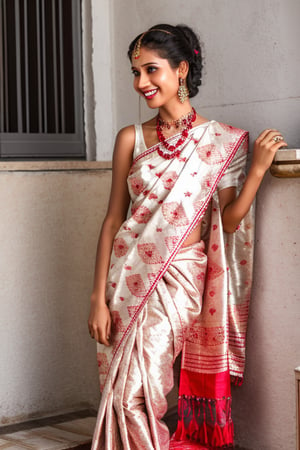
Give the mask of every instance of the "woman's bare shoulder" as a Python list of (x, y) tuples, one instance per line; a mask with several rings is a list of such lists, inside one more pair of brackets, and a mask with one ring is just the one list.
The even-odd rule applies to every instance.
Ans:
[[(133, 152), (135, 144), (135, 125), (129, 125), (119, 130), (116, 139), (116, 145), (115, 150), (118, 151), (121, 146), (123, 152), (129, 151)], [(142, 126), (144, 137), (147, 142), (151, 142), (153, 139), (153, 133), (156, 137), (156, 121), (155, 117), (143, 123), (142, 122)]]
[(134, 125), (130, 125), (120, 129), (116, 136), (114, 149), (113, 156), (113, 160), (115, 163), (128, 165), (132, 159), (135, 143), (135, 129)]
[(122, 143), (122, 144), (132, 148), (134, 147), (135, 137), (135, 129), (134, 125), (129, 125), (119, 130), (118, 134), (117, 132), (116, 143)]

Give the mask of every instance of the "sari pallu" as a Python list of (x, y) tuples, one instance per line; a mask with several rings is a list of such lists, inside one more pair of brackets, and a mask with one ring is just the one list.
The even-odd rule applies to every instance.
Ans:
[[(98, 357), (101, 389), (103, 390), (94, 438), (93, 449), (98, 449), (99, 438), (109, 401), (122, 357), (125, 352), (134, 326), (146, 303), (171, 264), (185, 239), (198, 223), (202, 220), (218, 184), (234, 156), (238, 166), (244, 164), (247, 151), (247, 132), (212, 121), (192, 129), (179, 157), (168, 161), (158, 155), (155, 146), (136, 155), (128, 179), (129, 190), (132, 200), (132, 215), (122, 226), (114, 241), (107, 287), (107, 297), (113, 320), (112, 345), (108, 348), (99, 346)], [(234, 321), (233, 334), (239, 333), (239, 310), (234, 306), (229, 311), (225, 300), (221, 314), (212, 315), (215, 324), (219, 321), (223, 327), (224, 315)], [(186, 361), (185, 354), (181, 377), (186, 370), (187, 379), (196, 373), (199, 379), (199, 369)], [(181, 421), (183, 425), (178, 438), (202, 438), (191, 433), (186, 427), (187, 421)], [(226, 354), (230, 364), (227, 328), (222, 351), (222, 355), (227, 347)], [(223, 282), (219, 301), (227, 297), (227, 287)], [(185, 395), (181, 389), (181, 398), (194, 396), (191, 388)], [(192, 354), (200, 343), (194, 342)], [(215, 278), (209, 273), (207, 282)], [(214, 207), (212, 211), (218, 215), (218, 208)], [(213, 370), (218, 373), (220, 368), (216, 366)], [(225, 441), (233, 440), (230, 435)], [(187, 423), (195, 422), (195, 417)], [(238, 359), (243, 352), (239, 350)], [(217, 231), (221, 235), (221, 226)], [(224, 420), (220, 427), (224, 428)], [(212, 230), (216, 233), (213, 223)]]
[[(202, 312), (190, 328), (190, 332), (183, 346), (178, 403), (178, 425), (170, 446), (171, 449), (192, 448), (189, 443), (198, 441), (212, 449), (223, 447), (227, 448), (233, 446), (233, 424), (231, 416), (231, 383), (240, 386), (243, 382), (243, 376), (245, 365), (246, 332), (251, 290), (253, 259), (253, 209), (246, 215), (235, 234), (222, 233), (222, 223), (217, 192), (212, 198), (209, 208), (202, 222), (203, 238), (206, 244), (208, 263)], [(242, 174), (240, 183), (244, 178)]]

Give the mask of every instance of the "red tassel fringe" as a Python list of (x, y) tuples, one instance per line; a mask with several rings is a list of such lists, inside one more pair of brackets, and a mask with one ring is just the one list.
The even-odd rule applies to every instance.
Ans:
[(177, 429), (174, 436), (175, 441), (197, 442), (207, 448), (232, 448), (233, 444), (233, 425), (231, 417), (231, 398), (213, 399), (202, 398), (190, 396), (180, 396), (178, 406), (178, 422)]
[(244, 381), (242, 376), (237, 376), (231, 375), (230, 378), (231, 383), (236, 386), (240, 386), (243, 384), (243, 380)]

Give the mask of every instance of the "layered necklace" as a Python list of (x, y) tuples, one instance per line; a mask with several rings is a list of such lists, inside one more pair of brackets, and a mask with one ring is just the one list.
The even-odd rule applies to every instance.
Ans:
[[(156, 127), (159, 143), (156, 149), (159, 155), (166, 159), (171, 159), (179, 156), (182, 150), (184, 144), (188, 136), (188, 131), (192, 128), (192, 124), (196, 119), (196, 112), (194, 108), (187, 114), (180, 117), (179, 119), (168, 122), (163, 120), (158, 113)], [(179, 137), (176, 142), (172, 144), (168, 143), (163, 133), (163, 128), (169, 129), (173, 126), (177, 129), (181, 129), (181, 133)], [(174, 140), (171, 141), (174, 142)]]

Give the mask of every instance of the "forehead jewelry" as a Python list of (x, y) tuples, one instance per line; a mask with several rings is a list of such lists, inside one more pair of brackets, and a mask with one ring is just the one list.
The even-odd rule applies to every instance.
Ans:
[(138, 59), (140, 57), (140, 53), (141, 45), (142, 40), (146, 33), (142, 33), (142, 35), (140, 37), (137, 41), (134, 48), (133, 55), (134, 59)]
[(143, 39), (146, 34), (153, 31), (158, 31), (171, 35), (173, 35), (174, 34), (170, 32), (165, 30), (159, 29), (151, 29), (141, 34), (135, 45), (133, 52), (133, 55), (134, 59), (138, 59), (140, 57), (140, 53), (141, 45)]

